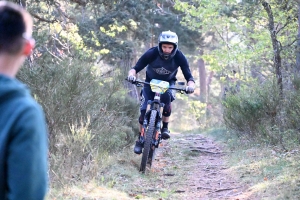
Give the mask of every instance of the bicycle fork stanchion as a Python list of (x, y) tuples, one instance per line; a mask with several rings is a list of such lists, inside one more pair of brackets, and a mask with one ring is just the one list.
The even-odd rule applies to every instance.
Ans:
[(148, 123), (149, 116), (151, 112), (150, 113), (151, 109), (151, 105), (152, 101), (150, 100), (148, 100), (147, 105), (146, 112), (144, 118), (143, 124), (141, 132), (141, 133), (140, 141), (143, 145), (145, 141), (145, 133)]
[(158, 111), (157, 124), (156, 122), (155, 132), (153, 140), (153, 144), (155, 148), (158, 148), (159, 143), (161, 139), (161, 130), (162, 116), (164, 105), (164, 103), (160, 103)]

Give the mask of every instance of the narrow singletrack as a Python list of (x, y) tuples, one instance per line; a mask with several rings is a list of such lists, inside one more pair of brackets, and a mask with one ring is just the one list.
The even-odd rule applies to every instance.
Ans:
[(148, 188), (146, 193), (155, 192), (165, 193), (164, 197), (160, 199), (171, 199), (186, 200), (191, 199), (195, 200), (216, 199), (232, 199), (237, 200), (248, 199), (252, 200), (256, 198), (251, 197), (251, 191), (245, 183), (242, 183), (231, 173), (229, 168), (224, 161), (227, 153), (222, 150), (221, 145), (215, 142), (211, 138), (198, 134), (172, 134), (172, 139), (167, 141), (163, 141), (158, 151), (150, 173), (158, 173), (160, 179), (155, 181), (155, 185), (151, 186), (151, 181), (142, 183), (143, 188)]

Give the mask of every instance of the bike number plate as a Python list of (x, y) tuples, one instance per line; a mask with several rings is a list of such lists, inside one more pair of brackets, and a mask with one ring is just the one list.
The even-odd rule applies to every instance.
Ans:
[(150, 86), (152, 91), (158, 93), (162, 94), (166, 92), (170, 86), (169, 83), (169, 82), (164, 81), (156, 79), (152, 79), (150, 82)]

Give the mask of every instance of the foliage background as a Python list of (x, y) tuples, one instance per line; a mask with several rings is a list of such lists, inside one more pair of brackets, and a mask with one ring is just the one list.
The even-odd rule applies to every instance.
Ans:
[[(64, 185), (64, 182), (102, 178), (97, 169), (104, 165), (102, 161), (133, 144), (137, 131), (138, 103), (128, 95), (134, 88), (124, 82), (127, 72), (148, 48), (156, 45), (159, 33), (164, 30), (174, 30), (179, 36), (179, 47), (186, 55), (190, 63), (197, 87), (196, 93), (190, 96), (178, 96), (173, 106), (172, 131), (186, 131), (198, 128), (202, 129), (223, 126), (240, 139), (262, 144), (280, 146), (281, 151), (288, 151), (296, 148), (299, 143), (299, 123), (298, 116), (300, 112), (299, 95), (300, 60), (299, 47), (299, 2), (295, 0), (284, 1), (272, 0), (237, 0), (209, 0), (156, 0), (152, 1), (116, 0), (109, 1), (103, 0), (73, 0), (69, 1), (55, 0), (44, 1), (28, 0), (15, 1), (25, 7), (34, 17), (34, 29), (33, 36), (36, 40), (36, 47), (17, 77), (30, 86), (35, 97), (45, 109), (49, 130), (50, 152), (50, 168), (51, 184)], [(180, 73), (179, 80), (185, 81)], [(145, 75), (142, 71), (140, 78)]]

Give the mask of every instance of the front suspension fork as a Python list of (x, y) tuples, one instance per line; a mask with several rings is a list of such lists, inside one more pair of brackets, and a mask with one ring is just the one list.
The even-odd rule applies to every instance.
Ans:
[[(153, 146), (157, 148), (158, 147), (161, 135), (161, 127), (162, 115), (163, 111), (164, 103), (160, 103), (159, 105), (159, 109), (157, 109), (158, 113), (156, 118), (155, 129), (153, 136), (153, 140), (152, 142)], [(147, 103), (147, 107), (146, 112), (144, 118), (143, 124), (141, 132), (140, 141), (142, 143), (144, 143), (145, 139), (145, 131), (147, 128), (149, 122), (148, 120), (151, 113), (151, 110), (155, 108), (153, 108), (154, 104), (153, 101), (149, 100)]]
[(155, 129), (155, 133), (153, 139), (153, 145), (156, 147), (154, 148), (158, 148), (159, 143), (161, 139), (161, 130), (162, 116), (164, 105), (163, 103), (160, 103), (160, 107), (159, 109), (157, 121)]

